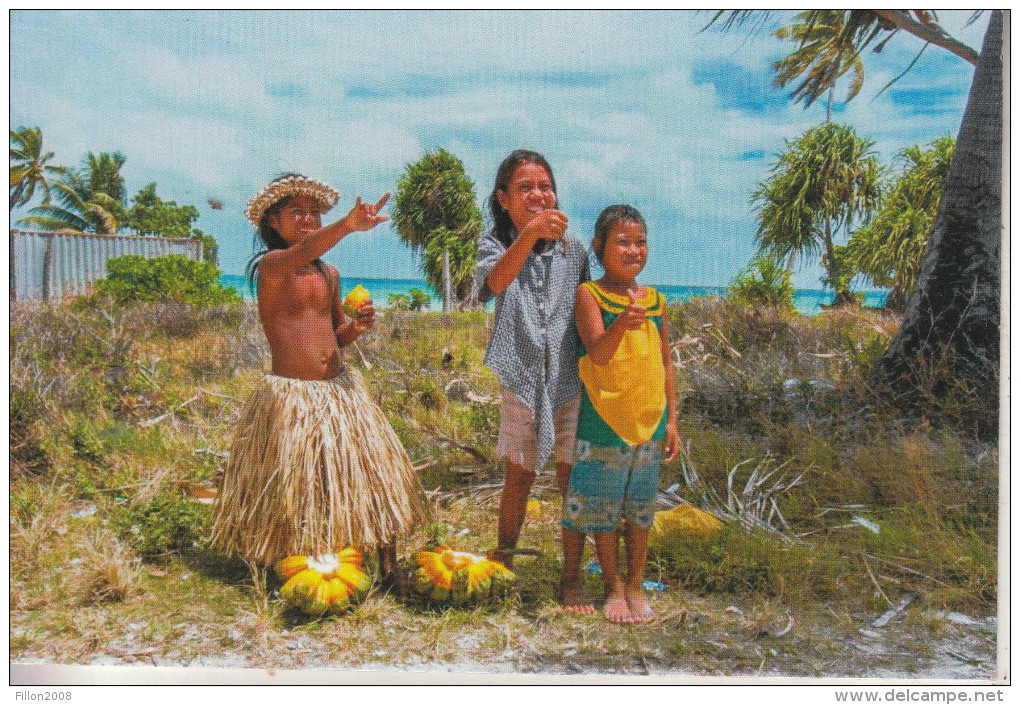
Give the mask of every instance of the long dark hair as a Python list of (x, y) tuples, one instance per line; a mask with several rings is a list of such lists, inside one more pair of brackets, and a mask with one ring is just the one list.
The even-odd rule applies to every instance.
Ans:
[[(503, 160), (498, 169), (493, 190), (488, 199), (488, 205), (493, 221), (492, 233), (505, 247), (509, 247), (512, 242), (511, 232), (514, 227), (509, 214), (499, 202), (497, 192), (501, 191), (506, 193), (511, 179), (518, 166), (525, 163), (534, 163), (544, 168), (548, 174), (555, 194), (556, 190), (555, 180), (552, 169), (545, 157), (541, 154), (531, 150), (519, 149), (514, 151)], [(543, 238), (536, 242), (533, 251), (540, 254), (545, 248), (547, 243)], [(559, 207), (559, 200), (557, 195), (557, 207)]]
[[(269, 222), (271, 216), (278, 214), (291, 200), (292, 196), (286, 196), (265, 210), (259, 222), (257, 237), (264, 244), (266, 249), (257, 252), (249, 261), (246, 268), (249, 286), (253, 296), (255, 293), (259, 262), (269, 251), (288, 248), (289, 244)], [(321, 259), (317, 258), (311, 262), (323, 277), (327, 284), (332, 290), (333, 284)], [(300, 174), (292, 173), (284, 173), (273, 180), (269, 185), (288, 178), (307, 178)]]

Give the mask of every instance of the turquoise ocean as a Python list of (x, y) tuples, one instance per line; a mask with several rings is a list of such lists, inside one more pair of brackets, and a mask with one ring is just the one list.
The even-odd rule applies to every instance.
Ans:
[[(365, 287), (371, 294), (375, 307), (381, 309), (387, 308), (387, 301), (391, 295), (409, 295), (410, 290), (417, 289), (432, 297), (429, 310), (436, 311), (441, 310), (441, 299), (428, 284), (420, 280), (343, 277), (341, 284), (344, 295), (359, 284)], [(685, 301), (698, 296), (723, 296), (727, 292), (725, 287), (682, 286), (674, 285), (653, 285), (655, 288), (662, 292), (670, 303)], [(834, 295), (831, 291), (808, 289), (797, 289), (794, 295), (794, 306), (803, 315), (813, 315), (821, 312), (823, 304), (827, 305), (832, 302)], [(252, 295), (245, 277), (237, 275), (222, 275), (219, 282), (227, 287), (233, 287), (243, 298), (250, 299)], [(883, 291), (865, 291), (865, 307), (882, 307), (888, 294)], [(491, 302), (487, 308), (492, 309)]]

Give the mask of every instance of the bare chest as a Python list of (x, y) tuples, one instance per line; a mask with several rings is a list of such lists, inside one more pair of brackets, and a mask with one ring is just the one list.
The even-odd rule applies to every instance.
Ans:
[(261, 315), (273, 318), (301, 316), (311, 314), (331, 315), (333, 300), (336, 295), (334, 288), (320, 272), (313, 265), (307, 265), (296, 270), (292, 275), (273, 282), (260, 282), (259, 293), (259, 307)]

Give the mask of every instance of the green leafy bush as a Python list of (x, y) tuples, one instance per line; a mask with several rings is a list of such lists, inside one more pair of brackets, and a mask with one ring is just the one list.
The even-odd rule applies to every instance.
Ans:
[(182, 492), (177, 491), (159, 494), (138, 507), (117, 511), (110, 517), (110, 526), (118, 535), (132, 543), (140, 555), (147, 557), (156, 557), (191, 548), (194, 544), (207, 535), (210, 513), (207, 508), (191, 500)]
[(793, 309), (793, 290), (790, 271), (773, 258), (765, 255), (757, 255), (743, 272), (737, 275), (728, 289), (731, 299), (741, 305), (761, 305)]
[(221, 271), (211, 262), (198, 262), (182, 255), (173, 254), (149, 259), (136, 255), (126, 255), (108, 260), (106, 264), (108, 276), (96, 282), (95, 292), (98, 297), (109, 297), (121, 302), (135, 301), (152, 302), (172, 300), (203, 307), (232, 303), (240, 303), (241, 299), (232, 288), (225, 288), (217, 282)]
[(431, 301), (431, 297), (429, 295), (418, 289), (412, 289), (409, 291), (410, 297), (410, 310), (417, 311), (421, 311), (427, 309)]
[(389, 294), (387, 301), (388, 308), (399, 311), (406, 311), (411, 309), (412, 302), (408, 296), (403, 294)]

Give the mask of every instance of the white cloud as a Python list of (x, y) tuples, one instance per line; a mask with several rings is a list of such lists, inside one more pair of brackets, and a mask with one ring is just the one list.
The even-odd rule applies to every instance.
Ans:
[[(39, 125), (60, 162), (76, 164), (85, 151), (121, 150), (128, 158), (125, 174), (139, 186), (158, 176), (161, 193), (213, 193), (239, 211), (249, 194), (278, 171), (297, 170), (334, 181), (346, 197), (392, 189), (405, 164), (441, 146), (461, 157), (482, 201), (500, 160), (512, 149), (526, 145), (548, 154), (577, 229), (591, 228), (590, 211), (619, 200), (640, 204), (652, 217), (653, 242), (664, 260), (691, 264), (682, 275), (724, 281), (746, 262), (700, 255), (700, 242), (715, 240), (739, 259), (750, 253), (754, 227), (749, 195), (782, 144), (820, 121), (824, 110), (775, 101), (765, 110), (728, 106), (725, 84), (712, 85), (705, 70), (726, 65), (763, 96), (774, 96), (769, 67), (787, 48), (764, 32), (749, 38), (744, 30), (700, 32), (711, 13), (295, 12), (14, 13), (11, 24), (22, 50), (11, 55), (11, 125)], [(956, 131), (963, 102), (941, 117), (920, 114), (885, 94), (872, 101), (871, 96), (909, 63), (918, 47), (896, 38), (881, 55), (865, 57), (867, 83), (861, 97), (836, 117), (872, 140), (886, 161), (902, 147)], [(932, 70), (943, 84), (967, 87), (970, 73), (933, 51), (899, 85), (902, 89), (930, 87)], [(415, 276), (410, 259), (386, 230), (361, 240), (368, 258), (378, 250), (391, 253), (403, 276)], [(223, 249), (236, 261), (251, 237), (240, 219)], [(969, 13), (940, 13), (947, 27), (958, 28)], [(963, 32), (978, 47), (986, 20)], [(209, 218), (224, 230), (231, 228), (222, 212)], [(363, 252), (352, 245), (345, 258)]]

